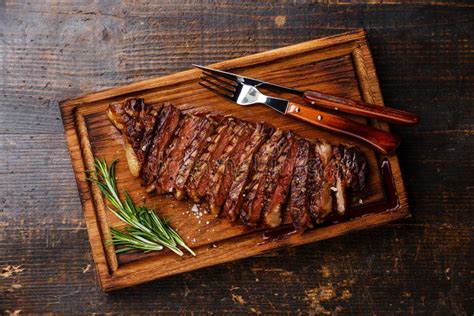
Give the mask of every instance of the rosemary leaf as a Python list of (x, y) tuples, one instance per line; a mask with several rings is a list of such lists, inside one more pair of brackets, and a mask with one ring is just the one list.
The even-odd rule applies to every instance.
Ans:
[[(146, 252), (153, 251), (160, 251), (166, 247), (181, 257), (184, 253), (178, 246), (183, 248), (195, 257), (196, 255), (186, 244), (179, 234), (170, 226), (168, 222), (157, 215), (154, 210), (144, 206), (137, 207), (128, 193), (124, 191), (125, 200), (120, 200), (115, 177), (115, 166), (118, 160), (115, 160), (108, 166), (105, 160), (97, 158), (95, 160), (95, 168), (96, 178), (86, 178), (91, 182), (95, 183), (106, 199), (110, 204), (106, 206), (115, 216), (128, 225), (123, 231), (111, 227), (112, 243), (116, 248), (116, 253), (122, 253), (134, 250), (141, 250)], [(88, 171), (89, 174), (94, 171)]]

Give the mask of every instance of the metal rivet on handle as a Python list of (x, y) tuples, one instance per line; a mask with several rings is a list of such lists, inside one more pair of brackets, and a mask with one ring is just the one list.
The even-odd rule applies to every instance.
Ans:
[(299, 113), (300, 111), (299, 107), (294, 104), (295, 103), (290, 103), (290, 112), (294, 112)]

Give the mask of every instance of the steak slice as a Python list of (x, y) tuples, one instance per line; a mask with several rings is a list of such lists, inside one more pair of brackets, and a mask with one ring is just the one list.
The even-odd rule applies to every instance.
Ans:
[(306, 190), (307, 190), (308, 174), (308, 163), (310, 155), (310, 142), (304, 139), (300, 139), (297, 141), (296, 156), (296, 162), (293, 176), (291, 184), (291, 190), (288, 210), (291, 215), (294, 227), (298, 230), (303, 230), (311, 226), (311, 220), (308, 209), (308, 196)]
[(315, 171), (311, 175), (308, 186), (309, 201), (309, 210), (311, 217), (316, 223), (320, 223), (333, 211), (334, 207), (339, 214), (345, 213), (348, 203), (348, 199), (347, 194), (349, 189), (355, 192), (362, 190), (365, 187), (367, 170), (367, 161), (364, 155), (355, 147), (340, 145), (333, 145), (323, 142), (318, 142), (314, 147), (312, 169)]
[(165, 151), (172, 138), (174, 132), (177, 127), (181, 117), (181, 112), (173, 106), (169, 104), (166, 104), (161, 111), (159, 117), (151, 147), (145, 163), (142, 170), (142, 183), (146, 188), (147, 193), (151, 191), (156, 187), (153, 183), (157, 176), (163, 163)]
[(223, 155), (220, 159), (216, 160), (220, 163), (216, 167), (216, 171), (208, 188), (208, 193), (207, 200), (211, 214), (219, 215), (223, 204), (224, 203), (233, 180), (233, 175), (241, 156), (242, 156), (247, 144), (256, 128), (248, 124), (238, 132), (236, 141), (234, 147), (227, 155)]
[[(237, 182), (235, 186), (239, 186), (239, 182), (245, 182), (247, 179), (248, 171), (252, 162), (252, 158), (257, 150), (266, 140), (273, 131), (273, 129), (262, 123), (258, 123), (255, 127), (246, 128), (240, 137), (240, 139), (227, 160), (224, 166), (221, 166), (220, 170), (220, 178), (217, 178), (212, 187), (212, 190), (209, 196), (209, 204), (211, 213), (218, 214), (224, 205), (234, 183)], [(242, 183), (241, 188), (246, 184)], [(235, 216), (230, 218), (235, 220)], [(230, 215), (227, 211), (226, 215)]]
[[(201, 180), (197, 190), (198, 195), (202, 197), (206, 197), (206, 206), (209, 206), (209, 197), (214, 186), (218, 183), (225, 168), (225, 165), (230, 155), (241, 139), (242, 136), (250, 126), (247, 122), (236, 120), (236, 123), (228, 138), (219, 144), (213, 154), (213, 158), (210, 162), (208, 171)], [(218, 210), (215, 208), (211, 214), (218, 215)]]
[(367, 160), (356, 147), (349, 147), (341, 145), (333, 145), (333, 154), (337, 170), (335, 174), (335, 183), (336, 209), (339, 214), (344, 214), (347, 208), (348, 203), (347, 192), (349, 187), (354, 192), (362, 190), (365, 186), (366, 182), (367, 164)]
[(180, 122), (178, 127), (175, 132), (171, 142), (166, 151), (165, 158), (156, 181), (157, 192), (166, 193), (172, 193), (175, 186), (176, 177), (179, 171), (179, 168), (185, 153), (185, 149), (190, 145), (195, 136), (199, 133), (200, 129), (199, 128), (208, 120), (204, 117), (201, 117), (189, 115), (184, 115)]
[(286, 201), (290, 187), (295, 167), (296, 161), (297, 146), (295, 138), (292, 136), (282, 154), (278, 159), (277, 163), (274, 167), (272, 173), (273, 177), (268, 186), (268, 197), (264, 207), (263, 216), (263, 222), (265, 226), (272, 228), (279, 226), (282, 221), (282, 206)]
[(193, 138), (191, 143), (184, 152), (182, 160), (179, 166), (179, 169), (176, 176), (175, 185), (175, 196), (178, 200), (182, 200), (184, 198), (186, 190), (186, 183), (196, 162), (199, 158), (212, 139), (213, 138), (209, 136), (213, 133), (217, 123), (212, 119), (206, 116), (202, 121)]
[(332, 192), (331, 187), (333, 186), (334, 178), (334, 171), (335, 165), (332, 160), (332, 146), (324, 142), (318, 142), (311, 147), (311, 150), (309, 168), (308, 190), (309, 206), (309, 212), (312, 219), (315, 223), (320, 223), (326, 216), (332, 212)]
[(111, 104), (106, 112), (107, 116), (115, 126), (123, 135), (126, 158), (130, 171), (133, 176), (139, 176), (142, 167), (148, 153), (149, 146), (155, 130), (159, 110), (152, 109), (153, 107), (145, 105), (143, 99), (134, 98), (129, 99), (124, 102), (115, 103)]
[(223, 211), (231, 221), (235, 221), (240, 214), (240, 210), (242, 203), (243, 193), (249, 179), (249, 175), (252, 169), (253, 158), (255, 154), (273, 133), (274, 129), (264, 124), (257, 124), (255, 131), (248, 140), (241, 156), (237, 163), (234, 167), (235, 169), (226, 170), (226, 175), (225, 175), (222, 191), (228, 191), (224, 204)]
[(246, 190), (244, 200), (240, 214), (241, 221), (248, 226), (255, 226), (260, 222), (262, 211), (266, 197), (266, 188), (272, 176), (271, 171), (275, 163), (285, 147), (287, 146), (289, 133), (285, 133), (279, 130), (277, 130), (266, 144), (261, 149), (257, 155), (256, 168)]
[(204, 179), (209, 180), (209, 173), (212, 168), (213, 163), (215, 159), (220, 156), (232, 139), (232, 132), (237, 123), (233, 117), (225, 117), (220, 121), (214, 134), (210, 136), (206, 149), (197, 161), (187, 182), (186, 189), (189, 197), (195, 202), (198, 203), (205, 192), (201, 193), (201, 181), (205, 187)]

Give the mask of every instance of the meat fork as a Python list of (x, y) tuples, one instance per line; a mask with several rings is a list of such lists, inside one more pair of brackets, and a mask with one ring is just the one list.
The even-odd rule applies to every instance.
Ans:
[(263, 104), (281, 113), (309, 123), (328, 130), (354, 137), (370, 145), (379, 151), (384, 154), (390, 154), (397, 148), (400, 143), (400, 138), (393, 134), (332, 114), (314, 108), (306, 105), (293, 102), (285, 99), (273, 97), (261, 93), (258, 89), (258, 85), (252, 85), (245, 82), (245, 78), (229, 73), (225, 73), (205, 67), (194, 65), (202, 70), (204, 74), (201, 78), (200, 85), (217, 94), (242, 106), (248, 106), (256, 104)]

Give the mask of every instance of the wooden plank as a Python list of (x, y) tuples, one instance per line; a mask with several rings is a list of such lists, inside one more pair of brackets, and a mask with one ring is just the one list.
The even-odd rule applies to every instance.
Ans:
[[(110, 160), (121, 153), (120, 142), (111, 143), (112, 139), (120, 140), (120, 136), (104, 115), (106, 107), (112, 102), (131, 96), (144, 97), (146, 102), (153, 103), (165, 100), (173, 103), (180, 109), (191, 112), (231, 114), (242, 119), (253, 121), (264, 120), (283, 129), (292, 129), (302, 136), (315, 139), (326, 139), (335, 143), (342, 142), (357, 143), (368, 157), (371, 173), (368, 187), (362, 195), (354, 197), (353, 205), (362, 197), (367, 205), (385, 200), (384, 187), (379, 168), (381, 159), (367, 146), (315, 128), (305, 123), (295, 121), (274, 113), (262, 106), (249, 108), (239, 107), (214, 95), (198, 85), (200, 70), (190, 70), (183, 72), (75, 98), (61, 103), (61, 110), (88, 228), (91, 245), (102, 288), (106, 291), (114, 290), (161, 277), (235, 260), (286, 246), (303, 244), (340, 235), (350, 231), (370, 227), (409, 216), (406, 197), (396, 156), (388, 157), (399, 200), (388, 213), (374, 214), (344, 222), (308, 231), (301, 235), (294, 235), (282, 241), (261, 242), (261, 230), (253, 230), (207, 215), (194, 224), (188, 214), (192, 203), (171, 200), (165, 196), (147, 196), (147, 202), (157, 206), (160, 215), (166, 217), (199, 255), (194, 258), (188, 257), (180, 258), (168, 252), (159, 253), (115, 256), (113, 247), (106, 242), (111, 239), (109, 226), (122, 227), (123, 223), (104, 210), (103, 201), (97, 187), (92, 184), (92, 193), (84, 177), (84, 171), (93, 168), (93, 157), (103, 157)], [(370, 53), (366, 44), (364, 31), (360, 30), (337, 36), (316, 40), (215, 64), (215, 68), (227, 69), (282, 84), (292, 83), (302, 89), (313, 89), (362, 99), (369, 102), (383, 104)], [(137, 180), (131, 177), (123, 160), (117, 167), (117, 183), (134, 197), (145, 195)], [(382, 128), (387, 129), (387, 125), (378, 123)]]

